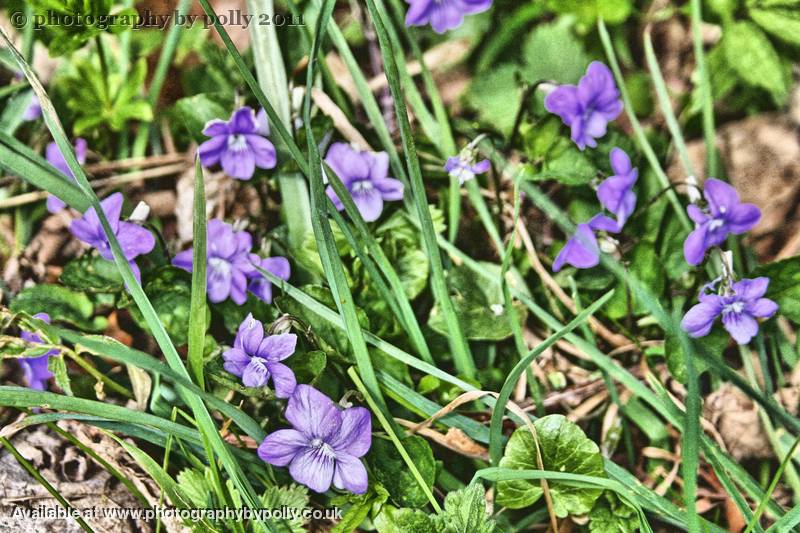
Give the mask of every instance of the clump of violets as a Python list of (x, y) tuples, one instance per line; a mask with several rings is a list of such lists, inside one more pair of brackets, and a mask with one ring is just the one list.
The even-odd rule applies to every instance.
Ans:
[[(255, 267), (258, 265), (284, 280), (288, 280), (290, 272), (288, 260), (279, 257), (263, 259), (256, 254), (251, 252), (253, 243), (251, 234), (245, 231), (235, 231), (233, 226), (217, 219), (212, 219), (207, 225), (207, 293), (211, 303), (221, 303), (229, 298), (239, 305), (246, 303), (248, 290), (269, 304), (272, 299), (272, 286)], [(171, 262), (175, 266), (191, 272), (193, 268), (193, 247), (177, 254)]]
[(265, 137), (269, 134), (268, 122), (262, 117), (257, 118), (252, 108), (245, 106), (235, 111), (228, 122), (219, 119), (213, 120), (206, 124), (202, 134), (212, 138), (199, 146), (198, 153), (203, 167), (210, 167), (219, 163), (225, 172), (234, 179), (251, 180), (256, 168), (271, 169), (276, 166), (277, 160), (275, 146)]
[(581, 151), (587, 146), (596, 148), (596, 139), (605, 135), (608, 123), (616, 119), (624, 108), (612, 74), (606, 65), (595, 60), (588, 67), (586, 74), (582, 77), (577, 85), (562, 85), (553, 90), (545, 99), (545, 108), (550, 112), (558, 115), (571, 130), (571, 137)]
[[(53, 349), (39, 357), (18, 358), (18, 361), (23, 371), (23, 378), (26, 386), (36, 390), (46, 390), (48, 381), (53, 375), (49, 368), (49, 358), (58, 354), (58, 350)], [(37, 334), (32, 332), (22, 331), (19, 336), (28, 343), (43, 344), (41, 337)], [(49, 324), (51, 319), (47, 313), (39, 313), (32, 316), (37, 319)]]
[[(52, 142), (47, 145), (45, 154), (47, 162), (74, 182), (75, 178), (65, 159), (61, 151), (55, 142)], [(86, 140), (82, 138), (77, 138), (74, 145), (75, 153), (77, 161), (82, 165), (85, 163), (88, 149), (88, 145)], [(54, 213), (61, 212), (67, 205), (57, 197), (53, 195), (49, 195), (47, 199), (46, 205), (49, 212)]]
[(240, 326), (235, 339), (233, 347), (222, 354), (224, 361), (224, 369), (242, 379), (242, 383), (248, 387), (263, 387), (272, 379), (275, 395), (280, 398), (288, 398), (295, 391), (296, 383), (295, 376), (291, 369), (281, 362), (293, 354), (296, 348), (297, 336), (289, 333), (265, 336), (263, 324), (249, 313)]
[(687, 210), (690, 217), (696, 224), (695, 230), (691, 232), (684, 244), (684, 255), (687, 262), (695, 267), (701, 263), (708, 249), (721, 244), (726, 240), (729, 234), (737, 235), (747, 232), (757, 225), (761, 216), (760, 210), (754, 204), (746, 203), (741, 203), (738, 193), (731, 185), (713, 178), (709, 178), (705, 181), (703, 194), (707, 203), (707, 209), (702, 209), (694, 204), (689, 205)]
[(449, 30), (459, 27), (463, 22), (465, 15), (480, 13), (490, 8), (493, 0), (405, 0), (410, 4), (405, 21), (406, 26), (422, 26), (430, 24), (435, 32), (442, 34)]
[(468, 146), (458, 155), (450, 157), (445, 164), (444, 169), (450, 176), (458, 179), (461, 185), (470, 180), (474, 179), (476, 175), (486, 173), (491, 167), (490, 161), (487, 158), (476, 163), (475, 150)]
[[(388, 177), (389, 161), (388, 154), (384, 152), (375, 153), (356, 150), (347, 143), (334, 143), (329, 148), (325, 160), (328, 165), (336, 174), (349, 192), (355, 204), (365, 221), (370, 222), (377, 220), (382, 212), (385, 201), (397, 201), (403, 198), (404, 186), (399, 180)], [(334, 191), (333, 186), (328, 185), (326, 193), (338, 211), (342, 211), (345, 207)]]
[(713, 294), (706, 292), (709, 288), (713, 288), (716, 283), (709, 284), (702, 289), (698, 297), (700, 302), (688, 310), (681, 323), (681, 327), (692, 337), (702, 337), (709, 334), (717, 318), (721, 316), (722, 324), (736, 342), (743, 345), (748, 344), (758, 332), (758, 318), (769, 318), (777, 312), (779, 306), (773, 301), (764, 297), (770, 282), (765, 276), (753, 279), (745, 279), (728, 284), (724, 284), (719, 294)]
[(615, 215), (620, 228), (623, 226), (636, 207), (637, 197), (632, 189), (638, 178), (638, 170), (632, 166), (630, 158), (622, 149), (616, 147), (611, 150), (610, 161), (614, 174), (605, 179), (597, 188), (597, 197), (603, 207)]
[[(122, 193), (115, 193), (101, 201), (101, 206), (111, 228), (118, 241), (123, 253), (131, 268), (136, 279), (140, 281), (140, 271), (134, 260), (137, 256), (149, 253), (155, 247), (155, 239), (152, 233), (145, 228), (135, 223), (120, 221), (123, 198)], [(98, 250), (99, 254), (106, 260), (113, 261), (113, 254), (109, 243), (94, 207), (90, 207), (81, 218), (71, 222), (69, 229), (74, 236)]]
[(586, 223), (578, 224), (574, 235), (569, 239), (556, 257), (553, 264), (553, 272), (559, 272), (566, 263), (582, 270), (599, 265), (600, 249), (595, 232), (602, 231), (616, 234), (620, 229), (618, 223), (605, 215), (597, 214)]
[(267, 436), (258, 449), (258, 454), (261, 459), (274, 466), (287, 467), (294, 480), (319, 493), (327, 491), (332, 484), (337, 488), (357, 494), (364, 494), (368, 487), (367, 471), (359, 458), (367, 453), (371, 445), (371, 418), (368, 410), (362, 407), (341, 408), (325, 395), (309, 385), (299, 384), (288, 403), (284, 416), (294, 428), (275, 431)]

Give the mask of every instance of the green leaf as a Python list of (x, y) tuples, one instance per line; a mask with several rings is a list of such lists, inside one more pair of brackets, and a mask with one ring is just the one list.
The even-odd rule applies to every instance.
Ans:
[(282, 487), (276, 486), (271, 486), (267, 487), (261, 499), (264, 508), (275, 509), (286, 508), (297, 511), (295, 517), (288, 520), (278, 521), (274, 522), (275, 530), (279, 533), (303, 533), (308, 530), (304, 527), (304, 519), (300, 516), (303, 511), (308, 508), (309, 501), (308, 490), (304, 487), (292, 483), (291, 485)]
[(423, 512), (417, 509), (399, 508), (387, 504), (382, 507), (381, 511), (374, 520), (374, 525), (379, 533), (426, 533), (439, 532), (430, 516)]
[[(389, 494), (383, 486), (379, 483), (374, 482), (370, 484), (368, 492), (360, 495), (351, 495), (334, 498), (331, 503), (339, 507), (349, 502), (350, 506), (345, 512), (341, 520), (332, 528), (331, 533), (349, 533), (357, 530), (361, 524), (374, 509), (382, 509), (381, 515), (386, 508), (394, 508), (390, 505), (383, 505), (389, 499)], [(380, 527), (376, 525), (380, 532)]]
[[(150, 279), (144, 284), (144, 290), (156, 311), (158, 317), (176, 345), (181, 346), (187, 343), (188, 337), (191, 295), (191, 274), (181, 269), (170, 266), (159, 268)], [(137, 307), (130, 307), (131, 315), (142, 329), (148, 330), (148, 326), (141, 313)], [(206, 310), (206, 329), (210, 323), (210, 313)]]
[(793, 321), (800, 324), (800, 256), (795, 256), (784, 260), (757, 267), (751, 274), (750, 279), (763, 276), (770, 278), (770, 283), (765, 297), (773, 300), (780, 306), (779, 313)]
[(434, 517), (434, 522), (442, 533), (492, 533), (495, 529), (495, 522), (490, 519), (486, 509), (485, 492), (484, 487), (476, 482), (462, 489), (447, 494), (442, 513)]
[[(381, 439), (374, 439), (371, 450), (366, 458), (375, 479), (384, 486), (389, 493), (391, 499), (399, 506), (417, 508), (425, 506), (428, 502), (428, 498), (419, 485), (395, 447), (389, 440)], [(411, 435), (401, 440), (401, 442), (429, 488), (433, 486), (436, 469), (432, 449), (426, 440), (416, 435)]]
[(605, 491), (602, 497), (598, 498), (596, 503), (589, 515), (589, 529), (590, 533), (634, 533), (639, 527), (639, 521), (635, 509), (622, 502), (614, 492), (610, 491)]
[(749, 14), (753, 21), (766, 31), (778, 38), (788, 43), (796, 45), (800, 45), (800, 13), (797, 8), (791, 9), (765, 9), (753, 8), (749, 10)]
[(737, 22), (726, 26), (723, 30), (723, 48), (728, 62), (742, 80), (750, 85), (762, 88), (770, 92), (777, 103), (782, 103), (788, 93), (786, 77), (786, 70), (781, 62), (779, 55), (762, 30), (754, 24), (749, 22)]
[[(499, 282), (487, 283), (471, 270), (465, 267), (455, 267), (449, 273), (448, 284), (457, 316), (467, 338), (471, 340), (491, 340), (498, 341), (512, 336), (512, 326), (503, 306), (502, 290)], [(429, 327), (441, 335), (448, 335), (448, 330), (437, 305), (431, 311), (428, 323)], [(519, 319), (524, 322), (527, 312), (525, 306), (516, 301), (515, 306)], [(509, 274), (512, 284), (517, 287), (524, 287), (524, 283), (519, 278)], [(486, 267), (496, 271), (499, 280), (499, 266), (485, 262)]]
[(588, 184), (597, 175), (597, 170), (587, 156), (576, 147), (568, 137), (560, 137), (551, 149), (542, 171), (533, 177), (533, 181), (539, 181), (545, 179), (551, 179), (570, 186), (580, 186)]
[(227, 95), (203, 93), (183, 98), (176, 102), (172, 113), (177, 123), (184, 126), (187, 133), (197, 142), (207, 139), (202, 133), (206, 123), (215, 119), (227, 120), (230, 114), (231, 99)]
[(517, 79), (518, 66), (508, 63), (497, 66), (491, 70), (491, 75), (475, 77), (470, 85), (466, 97), (467, 104), (476, 111), (484, 123), (490, 124), (503, 134), (508, 135), (513, 125), (520, 106), (520, 98), (519, 83)]
[[(668, 369), (673, 377), (685, 385), (687, 379), (684, 352), (680, 340), (669, 334), (666, 339), (664, 350)], [(693, 343), (702, 347), (710, 353), (716, 356), (722, 357), (722, 353), (730, 341), (730, 334), (720, 326), (716, 326), (707, 336), (695, 339), (691, 339)], [(702, 358), (698, 357), (694, 360), (697, 376), (708, 370), (708, 365)]]
[[(598, 477), (605, 477), (602, 458), (598, 446), (586, 436), (580, 428), (561, 415), (549, 415), (539, 419), (534, 422), (540, 446), (544, 470), (577, 474)], [(556, 515), (563, 518), (569, 515), (582, 515), (589, 512), (602, 491), (598, 489), (570, 486), (556, 481), (548, 483)], [(530, 429), (521, 426), (513, 434), (506, 447), (505, 453), (499, 464), (500, 467), (525, 470), (538, 470), (535, 444)], [(518, 509), (530, 506), (542, 496), (542, 489), (538, 482), (524, 480), (498, 481), (496, 503), (514, 509)]]
[(562, 84), (575, 84), (585, 72), (589, 59), (581, 42), (574, 35), (569, 26), (561, 22), (538, 25), (528, 36), (521, 52), (525, 62), (520, 71), (527, 83), (535, 83), (539, 81), (552, 81)]
[(94, 311), (94, 306), (86, 295), (61, 286), (55, 285), (40, 284), (22, 290), (10, 304), (10, 309), (14, 312), (24, 312), (30, 315), (43, 312), (48, 313), (51, 319), (71, 324), (83, 330), (96, 332), (105, 329), (107, 322), (105, 318), (101, 317), (92, 318)]
[(181, 471), (176, 478), (177, 483), (176, 488), (195, 508), (206, 508), (211, 506), (212, 502), (209, 498), (211, 494), (211, 489), (206, 481), (204, 474), (193, 468), (188, 468)]
[(624, 21), (629, 17), (633, 9), (633, 4), (632, 0), (604, 0), (595, 2), (583, 0), (548, 0), (547, 7), (551, 10), (563, 14), (573, 14), (577, 17), (579, 22), (586, 25), (593, 25), (598, 18), (602, 17), (605, 22), (611, 24), (616, 24)]
[(100, 292), (104, 293), (119, 292), (124, 286), (123, 280), (114, 263), (94, 254), (86, 254), (69, 262), (65, 265), (60, 278), (61, 283), (73, 289), (85, 292)]
[(318, 350), (307, 352), (303, 354), (295, 354), (282, 362), (294, 371), (298, 383), (313, 383), (322, 373), (327, 365), (327, 357), (324, 351)]
[(220, 303), (210, 304), (211, 308), (214, 312), (215, 316), (220, 319), (225, 329), (231, 334), (235, 334), (243, 321), (250, 313), (255, 318), (263, 323), (271, 323), (277, 316), (275, 307), (268, 304), (252, 294), (248, 293), (246, 303), (239, 305), (229, 299)]
[(52, 373), (56, 383), (68, 396), (72, 396), (73, 394), (71, 387), (63, 352), (60, 352), (59, 354), (51, 356), (48, 360), (48, 370)]

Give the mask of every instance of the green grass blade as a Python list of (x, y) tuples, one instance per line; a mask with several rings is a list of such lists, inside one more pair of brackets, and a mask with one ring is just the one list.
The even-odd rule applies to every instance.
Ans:
[(403, 446), (393, 428), (393, 424), (387, 419), (379, 408), (371, 394), (359, 378), (357, 373), (353, 367), (348, 369), (348, 373), (366, 400), (371, 409), (390, 438), (417, 482), (420, 487), (427, 497), (433, 508), (439, 514), (442, 510), (432, 493), (430, 489), (422, 478), (421, 474)]
[(719, 177), (719, 158), (716, 147), (715, 121), (714, 117), (713, 100), (711, 84), (704, 49), (702, 33), (702, 9), (701, 0), (690, 0), (693, 45), (697, 70), (698, 82), (700, 86), (702, 110), (704, 139), (706, 147), (706, 156), (707, 160), (706, 175)]
[[(287, 131), (291, 130), (291, 125), (289, 87), (279, 41), (277, 37), (278, 27), (274, 24), (258, 24), (259, 17), (269, 16), (271, 21), (274, 13), (274, 0), (247, 0), (248, 12), (257, 18), (250, 27), (251, 43), (258, 82), (266, 97), (275, 107), (276, 117)], [(289, 233), (288, 241), (292, 250), (299, 250), (303, 243), (306, 235), (313, 231), (311, 220), (311, 210), (308, 187), (301, 174), (294, 172), (279, 172), (277, 177), (282, 199), (283, 213)], [(288, 147), (284, 139), (278, 137), (276, 144), (279, 156), (285, 155)], [(269, 118), (274, 128), (275, 119)]]
[[(312, 210), (320, 215), (312, 218), (312, 223), (319, 253), (323, 268), (344, 324), (359, 372), (371, 394), (382, 411), (389, 413), (379, 388), (362, 330), (359, 324), (354, 303), (345, 275), (343, 266), (337, 250), (329, 220), (326, 215), (329, 199), (325, 193), (322, 172), (322, 160), (313, 133), (309, 130), (307, 134), (309, 161)], [(307, 124), (311, 124), (311, 94), (320, 47), (335, 4), (335, 0), (326, 0), (318, 17), (307, 74), (306, 96), (304, 104), (304, 119)]]
[(199, 156), (195, 162), (194, 201), (193, 218), (193, 260), (188, 339), (188, 364), (196, 382), (201, 389), (205, 387), (203, 363), (206, 325), (207, 259), (207, 239), (206, 202), (204, 186), (204, 175)]
[(431, 282), (435, 298), (441, 309), (449, 334), (448, 338), (457, 370), (466, 377), (474, 377), (476, 369), (468, 343), (459, 323), (446, 283), (442, 259), (436, 243), (436, 236), (427, 202), (426, 194), (417, 153), (402, 89), (396, 59), (396, 52), (393, 48), (387, 33), (382, 17), (373, 0), (367, 0), (368, 9), (377, 33), (389, 85), (394, 101), (397, 119), (400, 128), (417, 216), (420, 223), (423, 240), (431, 265)]
[(677, 151), (687, 176), (697, 176), (689, 156), (680, 126), (674, 113), (666, 85), (653, 48), (651, 36), (649, 27), (644, 31), (644, 42), (645, 56), (646, 60), (656, 92), (660, 108), (665, 119)]

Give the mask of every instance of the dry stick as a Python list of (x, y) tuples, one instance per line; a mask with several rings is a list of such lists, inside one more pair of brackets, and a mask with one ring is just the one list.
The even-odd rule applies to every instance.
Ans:
[(120, 160), (96, 163), (84, 166), (84, 170), (90, 174), (94, 174), (134, 168), (144, 168), (176, 163), (187, 160), (187, 154), (181, 153), (170, 154), (137, 158), (122, 159)]
[(322, 112), (332, 120), (335, 128), (351, 143), (357, 145), (360, 150), (373, 151), (367, 140), (362, 135), (351, 123), (345, 114), (329, 96), (321, 90), (315, 88), (312, 91), (312, 99)]
[[(187, 167), (186, 163), (178, 164), (155, 168), (91, 181), (90, 184), (93, 188), (98, 189), (109, 186), (114, 186), (123, 185), (132, 182), (163, 177), (184, 172)], [(0, 210), (6, 209), (37, 202), (46, 198), (50, 195), (45, 191), (33, 191), (2, 200), (0, 200)]]
[[(542, 264), (538, 257), (535, 247), (521, 217), (517, 224), (519, 233), (521, 237), (527, 253), (531, 265), (547, 287), (571, 313), (576, 314), (578, 311), (574, 302), (562, 289)], [(588, 322), (591, 329), (609, 343), (618, 348), (630, 344), (630, 340), (624, 336), (614, 333), (604, 326), (600, 321), (593, 317), (590, 317)]]

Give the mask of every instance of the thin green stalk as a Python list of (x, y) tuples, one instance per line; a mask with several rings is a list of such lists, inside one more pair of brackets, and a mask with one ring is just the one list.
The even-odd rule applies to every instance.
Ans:
[(701, 0), (690, 0), (693, 44), (697, 69), (698, 80), (701, 97), (703, 125), (704, 139), (706, 147), (707, 169), (706, 176), (719, 176), (719, 163), (716, 144), (715, 124), (711, 84), (703, 46), (702, 33), (702, 7)]
[(388, 435), (414, 477), (420, 487), (425, 494), (436, 513), (440, 513), (442, 509), (424, 480), (421, 475), (414, 462), (408, 454), (393, 428), (393, 426), (378, 407), (375, 401), (368, 390), (361, 381), (357, 373), (353, 367), (349, 367), (348, 373), (356, 386), (364, 397), (371, 409), (373, 413), (378, 419), (384, 430)]
[(426, 193), (404, 97), (401, 87), (395, 51), (389, 39), (382, 17), (373, 0), (367, 0), (368, 8), (379, 40), (389, 86), (394, 100), (397, 118), (406, 155), (408, 173), (410, 177), (413, 198), (417, 209), (417, 217), (420, 222), (424, 245), (431, 264), (431, 282), (435, 298), (440, 307), (449, 332), (448, 340), (452, 351), (455, 365), (459, 372), (468, 377), (474, 377), (476, 369), (468, 343), (460, 325), (446, 283), (441, 255), (436, 244), (436, 235), (428, 206)]
[(696, 176), (680, 127), (673, 111), (667, 88), (662, 75), (653, 47), (649, 27), (644, 31), (644, 44), (646, 61), (651, 75), (658, 99), (661, 110), (673, 139), (674, 143), (687, 176)]
[(206, 325), (207, 259), (207, 241), (206, 202), (204, 186), (204, 176), (200, 159), (196, 157), (195, 166), (193, 224), (193, 259), (188, 341), (188, 366), (200, 388), (204, 389), (204, 373), (203, 362)]

